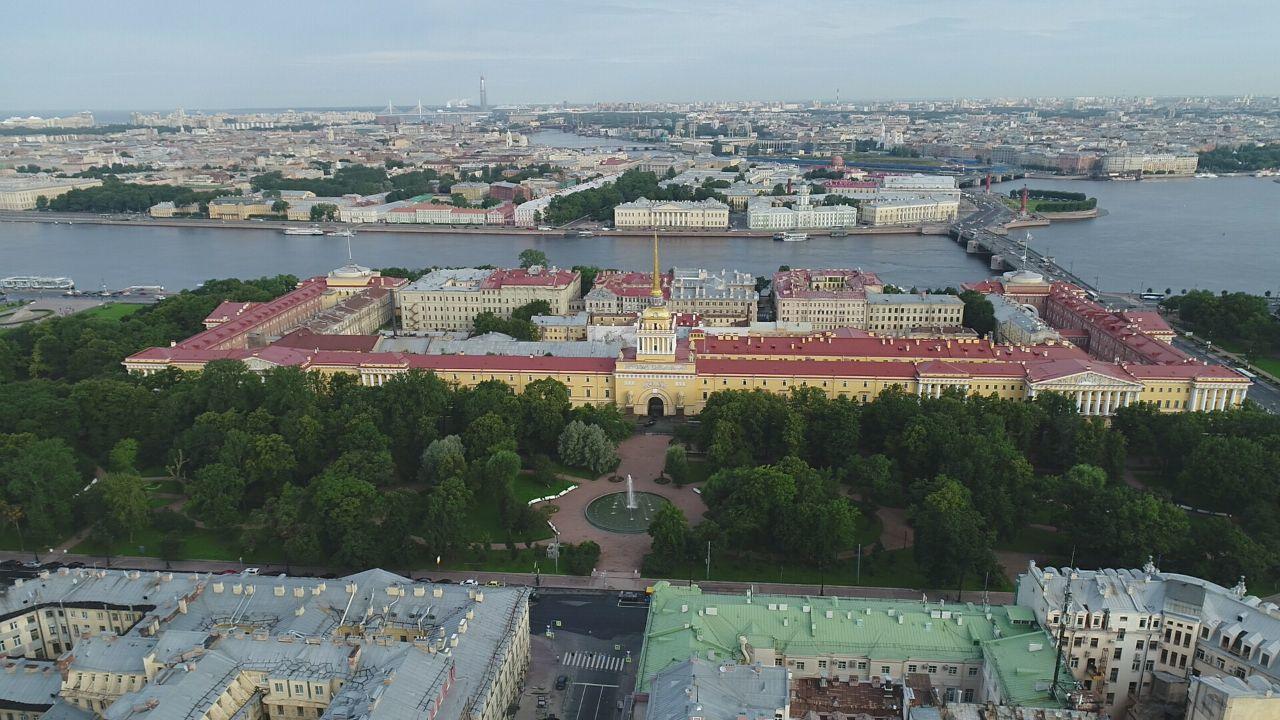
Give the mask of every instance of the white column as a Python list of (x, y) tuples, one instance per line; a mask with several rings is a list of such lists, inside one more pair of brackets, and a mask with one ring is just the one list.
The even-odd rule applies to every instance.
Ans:
[(1215, 409), (1220, 410), (1224, 409), (1226, 400), (1226, 390), (1220, 387), (1216, 392), (1216, 400)]
[(1083, 403), (1084, 399), (1084, 395), (1083, 391), (1076, 391), (1075, 393), (1077, 409), (1079, 413), (1084, 414), (1084, 407)]
[(1111, 414), (1113, 391), (1107, 390), (1109, 391), (1104, 391), (1103, 396), (1101, 412), (1102, 415), (1107, 416)]
[(1085, 414), (1090, 415), (1097, 415), (1097, 410), (1096, 404), (1097, 402), (1097, 391), (1093, 390), (1086, 391)]
[(1193, 385), (1191, 391), (1190, 400), (1188, 406), (1188, 411), (1194, 411), (1198, 410), (1198, 405), (1200, 398), (1200, 389)]
[(1241, 399), (1239, 395), (1241, 391), (1239, 388), (1233, 388), (1230, 392), (1230, 405), (1233, 407), (1237, 406), (1241, 403)]

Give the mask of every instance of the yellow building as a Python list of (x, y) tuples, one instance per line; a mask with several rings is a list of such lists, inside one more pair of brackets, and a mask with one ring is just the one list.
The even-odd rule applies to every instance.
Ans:
[(502, 319), (510, 318), (513, 310), (530, 302), (541, 300), (548, 302), (551, 315), (568, 315), (571, 310), (571, 304), (580, 298), (581, 279), (578, 272), (536, 266), (526, 269), (445, 269), (433, 271), (399, 291), (397, 297), (404, 330), (471, 330), (476, 314), (490, 312)]
[(0, 178), (0, 209), (9, 211), (28, 210), (36, 208), (41, 196), (50, 201), (73, 190), (94, 187), (102, 184), (102, 180), (91, 178), (57, 178), (41, 176), (27, 177), (18, 176)]
[(209, 219), (222, 220), (246, 220), (254, 216), (272, 214), (271, 205), (272, 201), (248, 197), (229, 196), (212, 199), (208, 204)]
[[(399, 374), (419, 369), (466, 388), (489, 380), (505, 383), (519, 393), (534, 380), (553, 379), (566, 385), (573, 405), (615, 404), (629, 413), (653, 415), (698, 414), (712, 393), (722, 390), (756, 390), (784, 394), (798, 387), (819, 388), (828, 396), (868, 402), (890, 387), (925, 398), (950, 392), (1027, 401), (1050, 391), (1071, 397), (1082, 415), (1108, 417), (1129, 404), (1149, 401), (1166, 413), (1238, 407), (1248, 391), (1250, 380), (1226, 367), (1187, 362), (1143, 364), (1099, 361), (1072, 344), (1003, 345), (976, 338), (912, 338), (875, 335), (848, 327), (801, 336), (732, 334), (696, 329), (685, 336), (664, 296), (655, 239), (649, 301), (635, 324), (635, 346), (623, 346), (616, 357), (577, 352), (436, 354), (410, 350), (370, 333), (371, 321), (325, 322), (328, 299), (349, 286), (347, 299), (371, 301), (388, 287), (400, 295), (406, 327), (453, 323), (452, 330), (469, 327), (472, 316), (485, 310), (506, 313), (533, 298), (527, 294), (506, 297), (491, 272), (515, 279), (521, 291), (548, 293), (566, 308), (571, 294), (576, 299), (577, 273), (550, 282), (535, 271), (468, 271), (437, 277), (430, 288), (395, 290), (394, 281), (346, 269), (302, 283), (299, 289), (260, 307), (226, 304), (205, 320), (209, 330), (167, 348), (149, 348), (124, 360), (128, 371), (149, 374), (170, 367), (196, 371), (213, 359), (238, 359), (255, 372), (291, 365), (327, 375), (342, 373), (358, 375), (362, 385), (379, 386)], [(873, 274), (853, 270), (809, 272), (783, 279), (808, 300), (824, 302), (856, 285), (855, 298), (866, 304), (864, 286), (878, 282)], [(574, 329), (551, 320), (543, 332), (568, 334)], [(447, 316), (434, 302), (432, 291), (450, 303)], [(460, 278), (469, 286), (459, 291), (442, 281)], [(364, 308), (350, 308), (347, 317), (366, 318)], [(954, 299), (938, 304), (939, 311), (954, 312)], [(920, 322), (912, 315), (901, 324)], [(274, 335), (280, 340), (254, 342)]]

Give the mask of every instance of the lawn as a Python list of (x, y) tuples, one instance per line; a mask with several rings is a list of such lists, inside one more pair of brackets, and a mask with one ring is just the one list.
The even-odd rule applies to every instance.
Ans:
[(1273, 376), (1280, 377), (1280, 358), (1271, 358), (1260, 358), (1253, 361), (1252, 364)]
[(595, 480), (599, 477), (591, 471), (579, 468), (571, 467), (554, 460), (552, 460), (550, 464), (552, 471), (558, 474), (571, 476), (587, 480)]
[(688, 462), (688, 472), (689, 480), (685, 485), (701, 483), (707, 480), (712, 473), (710, 466), (705, 460), (696, 460), (690, 459)]
[(80, 314), (85, 317), (94, 319), (113, 320), (118, 321), (136, 312), (145, 306), (138, 303), (107, 303), (83, 311)]
[[(196, 528), (185, 533), (179, 559), (189, 559), (235, 561), (242, 558), (246, 561), (269, 563), (282, 561), (283, 557), (278, 547), (272, 546), (250, 554), (242, 550), (237, 537), (209, 529)], [(129, 555), (159, 556), (162, 533), (152, 527), (136, 530), (132, 540), (126, 539), (116, 541), (110, 549), (112, 556)], [(87, 540), (72, 548), (71, 553), (104, 556), (106, 548), (92, 540)]]
[(1068, 557), (1070, 553), (1068, 542), (1061, 534), (1041, 528), (1027, 526), (1022, 528), (1011, 538), (997, 543), (994, 549), (1030, 553), (1042, 553), (1048, 555)]
[[(823, 571), (818, 568), (801, 565), (783, 558), (764, 556), (757, 554), (716, 553), (713, 546), (710, 579), (714, 581), (756, 582), (833, 585), (935, 589), (937, 583), (926, 576), (925, 572), (918, 566), (910, 549), (884, 552), (873, 558), (864, 557), (860, 575), (858, 574), (856, 558), (845, 559)], [(696, 562), (680, 573), (672, 573), (672, 579), (697, 581), (707, 579), (704, 562)], [(990, 590), (1007, 590), (1011, 587), (1007, 580), (998, 574), (990, 578)], [(965, 590), (982, 590), (983, 577), (965, 578)]]
[(540, 573), (550, 575), (556, 573), (556, 561), (546, 556), (545, 547), (534, 550), (519, 548), (514, 558), (507, 549), (491, 549), (481, 555), (468, 550), (464, 551), (457, 557), (445, 558), (439, 567), (444, 570), (528, 573), (534, 572), (535, 563)]
[[(466, 527), (463, 531), (468, 539), (474, 541), (487, 539), (491, 542), (503, 542), (506, 537), (506, 532), (501, 525), (497, 506), (486, 498), (477, 498), (467, 516)], [(560, 480), (549, 488), (534, 481), (531, 476), (519, 475), (513, 483), (514, 494), (518, 502), (525, 503), (536, 498), (558, 494), (574, 484), (566, 481)], [(540, 524), (529, 536), (535, 540), (543, 540), (551, 538), (553, 534), (545, 524)]]

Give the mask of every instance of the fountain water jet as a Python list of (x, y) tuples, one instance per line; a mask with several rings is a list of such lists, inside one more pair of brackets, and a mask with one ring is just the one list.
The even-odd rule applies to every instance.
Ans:
[(626, 477), (626, 508), (629, 510), (634, 510), (638, 508), (638, 504), (637, 504), (632, 476), (629, 473)]

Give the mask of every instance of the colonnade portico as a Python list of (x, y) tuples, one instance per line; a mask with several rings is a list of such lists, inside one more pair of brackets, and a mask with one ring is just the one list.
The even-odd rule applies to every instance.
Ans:
[(1243, 402), (1247, 389), (1233, 386), (1210, 386), (1193, 385), (1187, 411), (1209, 411), (1229, 409), (1237, 406)]
[(1031, 389), (1028, 397), (1033, 398), (1040, 392), (1055, 392), (1073, 399), (1080, 414), (1087, 416), (1111, 416), (1120, 408), (1129, 406), (1138, 401), (1141, 390), (1136, 388), (1122, 388), (1118, 387), (1093, 389), (1085, 389), (1077, 387), (1040, 387)]
[(967, 382), (942, 382), (921, 380), (917, 382), (917, 396), (928, 398), (939, 398), (946, 389), (951, 388), (957, 388), (961, 390), (967, 395), (970, 391), (970, 384)]

